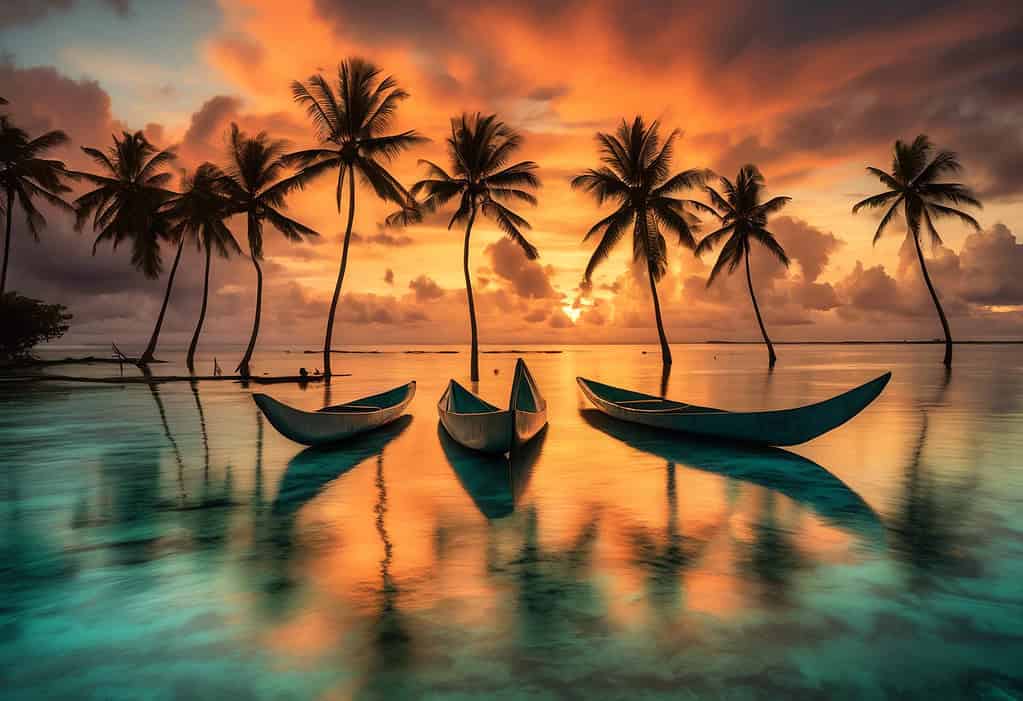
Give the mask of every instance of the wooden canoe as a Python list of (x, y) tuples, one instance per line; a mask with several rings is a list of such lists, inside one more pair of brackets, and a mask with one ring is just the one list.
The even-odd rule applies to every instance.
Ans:
[(278, 401), (264, 394), (253, 394), (254, 401), (271, 424), (284, 436), (298, 443), (311, 446), (324, 445), (337, 442), (387, 424), (400, 417), (415, 395), (416, 383), (413, 381), (377, 395), (368, 396), (342, 404), (326, 407), (314, 412), (300, 410)]
[(505, 454), (530, 441), (547, 423), (547, 406), (522, 358), (516, 362), (508, 409), (503, 410), (487, 402), (455, 381), (450, 381), (438, 404), (438, 411), (441, 423), (450, 436), (463, 446), (486, 453)]
[(892, 376), (889, 372), (869, 382), (824, 401), (792, 409), (757, 412), (733, 412), (683, 403), (611, 386), (580, 377), (576, 380), (585, 395), (601, 412), (618, 419), (658, 428), (758, 445), (789, 446), (809, 441), (849, 421), (879, 396)]

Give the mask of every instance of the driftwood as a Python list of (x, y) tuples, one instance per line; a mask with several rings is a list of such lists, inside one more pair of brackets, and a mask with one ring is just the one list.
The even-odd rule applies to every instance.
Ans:
[[(26, 375), (0, 375), (0, 381), (19, 382), (36, 382), (55, 381), (110, 384), (145, 384), (152, 385), (173, 382), (228, 381), (246, 384), (272, 384), (295, 383), (299, 384), (321, 382), (325, 379), (324, 375), (267, 376), (246, 378), (238, 376), (215, 375), (199, 376), (192, 375), (180, 376), (103, 377), (90, 377), (48, 374), (30, 374)], [(332, 377), (347, 377), (349, 373), (332, 374)]]

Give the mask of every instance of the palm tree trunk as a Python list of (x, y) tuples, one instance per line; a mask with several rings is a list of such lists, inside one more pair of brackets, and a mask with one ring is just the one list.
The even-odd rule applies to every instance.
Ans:
[(660, 306), (655, 281), (654, 271), (652, 266), (648, 266), (648, 271), (652, 298), (654, 307), (656, 323), (660, 341), (662, 356), (662, 363), (664, 367), (671, 366), (672, 362), (671, 352), (663, 325)]
[(339, 272), (328, 316), (323, 353), (324, 375), (329, 378), (331, 374), (331, 349), (334, 321), (338, 302), (346, 269), (355, 208), (355, 195), (354, 170), (349, 168), (348, 174), (349, 180), (349, 202), (347, 222)]
[(928, 273), (918, 236), (914, 234), (913, 237), (917, 254), (923, 277), (936, 309), (945, 335), (945, 351), (943, 363), (947, 367), (951, 367), (952, 357), (952, 342), (949, 324), (946, 317)]
[[(243, 377), (250, 377), (249, 363), (254, 352), (260, 325), (263, 278), (261, 268), (258, 260), (254, 254), (251, 258), (257, 274), (257, 283), (255, 313), (252, 331), (248, 345), (244, 355), (236, 370)], [(253, 224), (250, 221), (250, 230)]]
[(764, 324), (761, 315), (752, 284), (749, 259), (749, 250), (745, 251), (745, 264), (748, 287), (756, 317), (769, 354), (769, 367), (773, 368), (776, 363), (777, 358)]
[(2, 267), (2, 273), (0, 273), (0, 296), (6, 291), (6, 282), (9, 257), (13, 211), (13, 190), (8, 189), (6, 200), (6, 217), (5, 232), (4, 255)]
[(194, 373), (194, 358), (198, 342), (204, 322), (207, 309), (209, 276), (210, 275), (211, 253), (211, 249), (207, 245), (205, 248), (205, 267), (203, 292), (199, 318), (191, 341), (187, 356), (187, 367), (190, 373)]
[(470, 320), (471, 338), (470, 365), (470, 381), (479, 382), (479, 364), (478, 331), (473, 294), (469, 261), (470, 237), (476, 214), (476, 209), (474, 205), (468, 221), (465, 234), (463, 256), (463, 266)]
[(155, 353), (162, 325), (169, 302), (175, 278), (176, 273), (180, 260), (184, 243), (184, 237), (182, 237), (178, 247), (172, 267), (169, 273), (167, 285), (164, 298), (162, 304), (154, 329), (146, 349), (138, 361), (140, 365), (152, 362), (155, 358)]

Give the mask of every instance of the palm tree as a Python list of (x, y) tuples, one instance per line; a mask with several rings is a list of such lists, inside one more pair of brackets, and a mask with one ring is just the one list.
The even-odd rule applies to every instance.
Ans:
[(123, 132), (121, 138), (113, 137), (113, 146), (106, 151), (85, 147), (81, 148), (99, 167), (99, 173), (79, 173), (81, 177), (97, 187), (75, 200), (77, 215), (76, 228), (81, 229), (92, 214), (92, 229), (99, 232), (93, 247), (93, 255), (101, 242), (110, 241), (114, 248), (126, 240), (132, 244), (132, 265), (150, 279), (155, 279), (163, 271), (160, 249), (162, 239), (178, 245), (168, 278), (164, 298), (149, 342), (139, 361), (141, 365), (154, 360), (156, 348), (181, 256), (183, 241), (174, 237), (168, 224), (160, 209), (174, 193), (166, 188), (173, 175), (165, 169), (176, 157), (172, 150), (160, 150), (149, 142), (141, 132)]
[(451, 120), (451, 133), (446, 142), (453, 176), (433, 162), (420, 160), (428, 168), (429, 177), (416, 183), (412, 189), (413, 196), (426, 195), (421, 205), (422, 211), (433, 211), (457, 197), (459, 204), (448, 225), (449, 230), (455, 223), (465, 222), (463, 265), (471, 328), (471, 381), (479, 381), (478, 333), (469, 262), (469, 249), (471, 232), (478, 213), (493, 219), (511, 240), (518, 244), (530, 261), (539, 257), (538, 250), (521, 234), (521, 229), (531, 229), (530, 224), (503, 203), (515, 201), (536, 205), (537, 199), (526, 190), (540, 188), (540, 181), (534, 172), (538, 167), (534, 161), (522, 161), (508, 166), (509, 157), (521, 146), (521, 136), (493, 114), (486, 116), (477, 113), (473, 115), (465, 114)]
[(225, 191), (225, 174), (209, 162), (200, 165), (192, 175), (183, 177), (182, 193), (173, 198), (166, 207), (166, 215), (172, 223), (172, 234), (176, 240), (192, 239), (205, 255), (204, 282), (200, 313), (187, 355), (186, 363), (190, 372), (194, 372), (194, 356), (206, 316), (212, 251), (216, 250), (220, 257), (227, 258), (233, 253), (241, 253), (240, 246), (224, 222), (232, 213), (232, 204)]
[(662, 143), (659, 134), (659, 124), (656, 120), (648, 127), (638, 115), (631, 124), (623, 120), (615, 134), (600, 133), (596, 135), (602, 166), (585, 171), (571, 181), (572, 187), (590, 193), (600, 205), (609, 200), (617, 205), (615, 211), (592, 226), (584, 237), (585, 241), (598, 234), (600, 240), (590, 259), (584, 274), (584, 285), (589, 286), (594, 271), (610, 254), (631, 226), (633, 233), (633, 258), (635, 262), (644, 262), (647, 269), (664, 366), (671, 366), (672, 358), (662, 319), (656, 284), (667, 271), (667, 246), (662, 230), (672, 234), (679, 244), (691, 249), (696, 246), (693, 234), (700, 224), (692, 209), (708, 209), (700, 202), (674, 197), (680, 192), (703, 184), (707, 176), (706, 170), (692, 169), (669, 175), (675, 140), (680, 133), (674, 129)]
[(723, 194), (711, 187), (705, 188), (722, 226), (702, 239), (694, 252), (699, 256), (710, 250), (727, 237), (707, 281), (708, 288), (726, 266), (730, 275), (741, 262), (745, 264), (747, 283), (757, 321), (769, 354), (769, 366), (773, 368), (776, 362), (776, 355), (764, 324), (755, 295), (751, 278), (749, 259), (752, 242), (757, 241), (787, 267), (790, 262), (784, 250), (773, 234), (766, 229), (768, 215), (779, 210), (790, 201), (789, 197), (780, 196), (761, 202), (765, 182), (763, 176), (755, 165), (747, 164), (741, 168), (734, 183), (723, 177), (720, 181)]
[(929, 158), (934, 147), (926, 135), (920, 134), (910, 145), (900, 140), (895, 142), (891, 174), (869, 165), (867, 171), (878, 178), (888, 189), (883, 192), (860, 201), (853, 206), (853, 214), (865, 207), (873, 209), (887, 208), (872, 239), (875, 245), (902, 205), (909, 235), (912, 236), (923, 277), (940, 319), (945, 337), (945, 353), (943, 361), (946, 367), (951, 367), (952, 343), (949, 325), (927, 269), (920, 242), (921, 225), (925, 223), (933, 246), (943, 243), (933, 223), (933, 218), (956, 217), (979, 232), (980, 226), (976, 219), (956, 207), (963, 204), (981, 208), (982, 204), (970, 188), (962, 184), (934, 182), (940, 175), (960, 172), (962, 167), (955, 152), (941, 151)]
[(245, 214), (250, 255), (256, 271), (257, 281), (255, 315), (250, 339), (244, 355), (236, 370), (245, 378), (250, 374), (249, 365), (256, 343), (260, 325), (263, 277), (261, 266), (264, 222), (268, 223), (291, 241), (301, 241), (305, 238), (318, 236), (318, 233), (283, 214), (286, 195), (299, 184), (292, 178), (281, 180), (280, 176), (285, 167), (281, 159), (285, 145), (285, 141), (271, 140), (264, 131), (251, 138), (240, 131), (237, 125), (232, 122), (230, 136), (230, 164), (223, 182), (227, 196), (231, 199), (235, 212)]
[(25, 215), (27, 227), (38, 242), (40, 229), (46, 226), (46, 220), (36, 207), (35, 201), (39, 199), (53, 206), (67, 210), (73, 207), (60, 196), (71, 190), (64, 182), (65, 178), (74, 177), (73, 173), (67, 171), (63, 162), (42, 158), (47, 151), (65, 144), (70, 140), (63, 131), (50, 131), (32, 140), (24, 130), (13, 125), (6, 116), (0, 116), (0, 187), (5, 197), (0, 209), (5, 216), (4, 258), (0, 275), (0, 295), (6, 290), (7, 271), (9, 262), (11, 233), (15, 203), (20, 204)]
[(380, 199), (398, 204), (405, 211), (413, 204), (410, 194), (386, 169), (381, 161), (389, 162), (402, 152), (425, 139), (413, 130), (390, 135), (382, 135), (393, 119), (399, 103), (409, 96), (391, 76), (382, 77), (377, 67), (361, 58), (348, 58), (339, 65), (336, 91), (320, 73), (303, 82), (292, 82), (293, 99), (305, 106), (323, 146), (290, 154), (284, 157), (285, 164), (298, 166), (302, 171), (294, 177), (300, 187), (322, 174), (337, 170), (336, 203), (340, 214), (344, 182), (348, 178), (348, 213), (339, 272), (328, 316), (324, 346), (324, 375), (331, 376), (331, 350), (334, 319), (346, 269), (355, 208), (355, 177), (356, 171)]

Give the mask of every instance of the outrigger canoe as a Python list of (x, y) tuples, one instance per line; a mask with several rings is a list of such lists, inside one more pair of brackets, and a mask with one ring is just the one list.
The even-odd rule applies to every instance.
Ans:
[(501, 409), (487, 402), (455, 381), (450, 381), (438, 404), (438, 410), (441, 423), (450, 436), (463, 446), (486, 453), (502, 454), (509, 453), (534, 438), (547, 423), (547, 406), (522, 358), (516, 362), (508, 409)]
[(692, 434), (753, 444), (776, 446), (791, 446), (811, 440), (849, 421), (878, 397), (892, 377), (890, 371), (860, 386), (821, 402), (792, 409), (757, 412), (735, 412), (683, 403), (620, 388), (579, 377), (577, 381), (586, 397), (603, 413), (623, 421)]
[(254, 401), (273, 427), (286, 437), (298, 443), (311, 446), (316, 446), (334, 443), (379, 427), (389, 423), (400, 417), (415, 395), (417, 384), (413, 381), (382, 393), (365, 397), (342, 404), (325, 407), (313, 412), (300, 410), (278, 401), (264, 394), (253, 394)]

